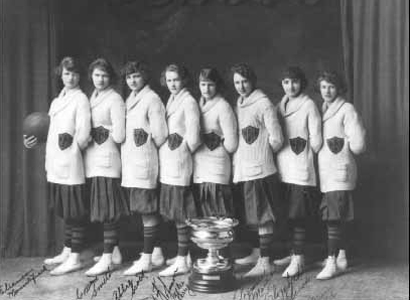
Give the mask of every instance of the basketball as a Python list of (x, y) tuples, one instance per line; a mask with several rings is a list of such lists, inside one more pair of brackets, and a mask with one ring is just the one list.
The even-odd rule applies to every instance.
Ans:
[(28, 136), (35, 136), (40, 144), (46, 141), (49, 127), (50, 120), (49, 115), (45, 112), (35, 112), (30, 114), (24, 119), (23, 126), (23, 134)]

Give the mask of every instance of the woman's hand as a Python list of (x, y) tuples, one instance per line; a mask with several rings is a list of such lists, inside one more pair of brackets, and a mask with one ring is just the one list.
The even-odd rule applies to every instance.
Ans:
[(38, 141), (36, 137), (35, 136), (31, 136), (23, 135), (24, 140), (23, 141), (24, 146), (27, 148), (31, 148), (35, 147), (38, 143)]

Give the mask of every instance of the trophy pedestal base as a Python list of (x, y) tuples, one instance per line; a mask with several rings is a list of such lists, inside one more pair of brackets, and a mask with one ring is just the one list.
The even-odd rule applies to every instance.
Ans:
[(236, 289), (236, 283), (235, 279), (233, 275), (233, 269), (231, 265), (230, 267), (223, 270), (215, 270), (204, 272), (194, 267), (188, 281), (188, 285), (190, 289), (197, 292), (206, 293), (221, 293), (231, 291)]

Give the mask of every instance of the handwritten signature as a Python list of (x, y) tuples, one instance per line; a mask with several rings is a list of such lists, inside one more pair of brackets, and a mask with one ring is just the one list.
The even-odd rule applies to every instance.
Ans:
[(43, 265), (41, 269), (39, 270), (35, 270), (31, 269), (23, 274), (16, 280), (15, 281), (10, 283), (6, 282), (5, 283), (0, 285), (0, 295), (2, 295), (6, 294), (9, 296), (14, 297), (22, 290), (32, 281), (35, 285), (36, 283), (36, 279), (42, 275), (47, 270), (46, 266)]
[(101, 290), (106, 283), (110, 280), (112, 275), (112, 271), (110, 269), (110, 271), (99, 277), (95, 277), (86, 284), (86, 286), (80, 291), (77, 287), (76, 292), (76, 298), (77, 300), (82, 299), (92, 290), (91, 297), (91, 299), (97, 296), (99, 291)]
[(247, 288), (242, 288), (234, 293), (234, 300), (294, 300), (301, 290), (305, 288), (307, 284), (311, 281), (311, 277), (306, 277), (302, 278), (298, 276), (294, 277), (286, 278), (286, 283), (281, 286), (277, 286), (271, 282), (271, 276), (262, 276), (256, 280), (256, 281), (251, 287)]
[(135, 275), (137, 277), (134, 283), (134, 279), (127, 280), (125, 283), (121, 283), (113, 292), (113, 299), (116, 300), (120, 300), (128, 290), (131, 290), (131, 299), (133, 298), (142, 281), (146, 278), (147, 278), (144, 273), (145, 272), (142, 272)]

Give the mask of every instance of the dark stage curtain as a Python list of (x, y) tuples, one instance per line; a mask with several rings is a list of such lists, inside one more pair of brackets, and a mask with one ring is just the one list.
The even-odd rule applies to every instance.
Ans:
[(44, 165), (44, 146), (31, 150), (25, 149), (22, 143), (22, 121), (27, 114), (36, 111), (48, 111), (52, 91), (53, 81), (51, 77), (55, 54), (52, 11), (52, 0), (2, 0), (1, 5), (1, 102), (1, 162), (0, 235), (0, 257), (44, 255), (52, 250), (56, 228), (53, 214), (49, 211), (46, 195), (46, 188)]
[(345, 71), (349, 85), (349, 97), (361, 113), (367, 129), (368, 151), (360, 160), (359, 171), (359, 183), (356, 200), (359, 239), (364, 239), (365, 251), (369, 254), (395, 254), (394, 256), (408, 256), (408, 146), (409, 128), (408, 124), (409, 104), (408, 84), (409, 76), (409, 9), (407, 0), (341, 0), (341, 14)]

